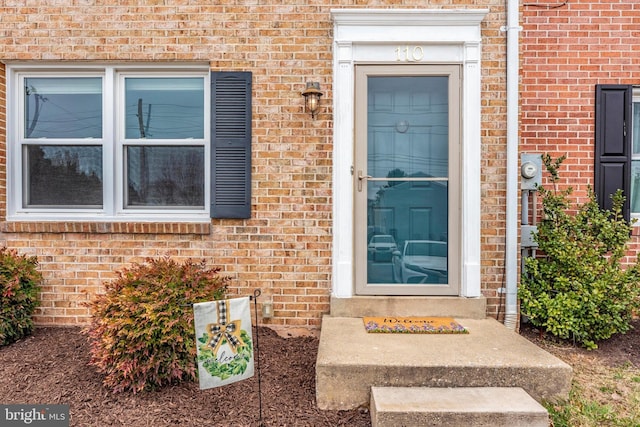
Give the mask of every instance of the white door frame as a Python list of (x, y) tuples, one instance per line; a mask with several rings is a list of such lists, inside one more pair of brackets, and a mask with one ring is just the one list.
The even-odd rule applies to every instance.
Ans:
[(480, 198), (481, 132), (481, 36), (480, 25), (488, 9), (434, 10), (408, 9), (333, 9), (331, 13), (334, 23), (334, 44), (333, 85), (334, 102), (333, 179), (333, 252), (332, 297), (349, 298), (354, 295), (354, 226), (353, 222), (354, 194), (353, 176), (354, 154), (354, 67), (356, 63), (401, 64), (462, 64), (461, 113), (462, 120), (461, 173), (461, 276), (460, 297), (477, 297), (481, 296), (480, 253), (481, 202)]

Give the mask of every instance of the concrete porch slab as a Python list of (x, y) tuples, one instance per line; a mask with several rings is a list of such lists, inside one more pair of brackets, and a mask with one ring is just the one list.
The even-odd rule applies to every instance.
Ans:
[(538, 401), (568, 398), (572, 373), (571, 367), (559, 359), (541, 349), (493, 319), (455, 319), (469, 330), (469, 334), (438, 335), (426, 334), (375, 334), (366, 332), (361, 318), (335, 317), (325, 316), (323, 320), (316, 367), (316, 396), (318, 406), (322, 409), (340, 410), (369, 405), (371, 387), (401, 386), (406, 387), (520, 387)]

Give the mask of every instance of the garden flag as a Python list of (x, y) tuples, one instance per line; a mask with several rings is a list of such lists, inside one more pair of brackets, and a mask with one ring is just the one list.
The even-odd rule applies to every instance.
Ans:
[(249, 297), (198, 303), (194, 304), (194, 314), (199, 382), (200, 389), (206, 389), (225, 385), (252, 377), (254, 373), (254, 366), (252, 332)]

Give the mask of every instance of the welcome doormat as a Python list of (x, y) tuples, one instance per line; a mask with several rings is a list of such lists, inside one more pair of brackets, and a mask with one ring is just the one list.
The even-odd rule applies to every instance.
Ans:
[(469, 331), (452, 318), (448, 317), (364, 317), (363, 320), (366, 331), (370, 333), (406, 333), (439, 334), (467, 334)]

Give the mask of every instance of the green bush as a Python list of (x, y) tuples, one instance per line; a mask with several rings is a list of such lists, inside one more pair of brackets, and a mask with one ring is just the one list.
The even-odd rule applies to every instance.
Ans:
[(573, 208), (569, 200), (571, 188), (560, 191), (558, 187), (559, 168), (566, 156), (554, 160), (548, 155), (543, 155), (543, 163), (551, 176), (552, 190), (539, 187), (543, 210), (543, 219), (539, 224), (535, 238), (542, 256), (526, 259), (519, 292), (522, 313), (527, 316), (534, 325), (551, 334), (563, 339), (573, 339), (589, 349), (597, 348), (597, 341), (607, 339), (617, 333), (624, 333), (629, 330), (633, 313), (639, 306), (640, 288), (639, 284), (640, 272), (638, 261), (623, 268), (621, 261), (626, 254), (632, 228), (622, 217), (624, 198), (621, 191), (612, 196), (612, 210), (600, 209), (593, 191), (589, 188), (587, 202), (577, 208)]
[(2, 247), (0, 251), (0, 346), (9, 344), (32, 333), (34, 327), (32, 316), (39, 303), (38, 297), (42, 276), (37, 270), (37, 258), (20, 255), (16, 251)]
[(220, 268), (206, 269), (204, 262), (195, 263), (190, 260), (180, 264), (167, 258), (157, 259), (147, 259), (145, 263), (134, 265), (119, 272), (116, 280), (106, 284), (106, 291), (89, 304), (92, 311), (91, 324), (85, 329), (91, 345), (91, 362), (104, 376), (103, 384), (115, 392), (127, 391), (138, 392), (185, 380), (197, 379), (196, 354), (192, 303), (224, 298), (229, 278), (219, 274)]

